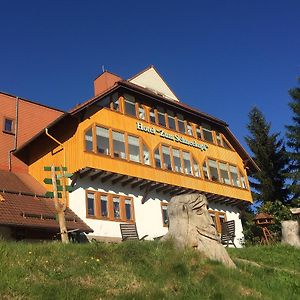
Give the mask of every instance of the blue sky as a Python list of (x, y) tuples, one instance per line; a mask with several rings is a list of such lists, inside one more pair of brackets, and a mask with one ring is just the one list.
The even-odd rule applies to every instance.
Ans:
[(256, 1), (212, 1), (101, 1), (54, 1), (1, 1), (0, 36), (0, 90), (65, 110), (93, 96), (93, 80), (101, 73), (102, 65), (108, 70), (127, 79), (152, 63), (162, 75), (168, 84), (182, 101), (198, 109), (228, 122), (231, 129), (245, 146), (243, 138), (247, 133), (246, 127), (248, 111), (255, 105), (259, 107), (272, 124), (272, 130), (284, 132), (284, 125), (291, 122), (291, 114), (287, 104), (290, 100), (287, 89), (297, 86), (296, 78), (300, 76), (300, 1), (296, 0)]

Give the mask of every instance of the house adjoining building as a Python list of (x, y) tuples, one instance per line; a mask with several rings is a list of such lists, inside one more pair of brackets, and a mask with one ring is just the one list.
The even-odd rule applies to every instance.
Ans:
[(254, 162), (234, 136), (225, 122), (195, 109), (181, 102), (154, 68), (152, 65), (140, 73), (127, 80), (106, 71), (94, 80), (95, 97), (74, 108), (60, 117), (41, 132), (18, 149), (15, 155), (29, 166), (29, 173), (41, 183), (47, 175), (43, 168), (53, 164), (66, 166), (68, 171), (73, 173), (72, 181), (73, 191), (69, 193), (69, 206), (94, 232), (88, 235), (97, 239), (119, 240), (121, 237), (119, 223), (135, 223), (140, 236), (147, 235), (150, 239), (163, 235), (168, 231), (167, 205), (173, 195), (198, 192), (205, 194), (208, 200), (209, 210), (219, 233), (223, 221), (234, 220), (236, 227), (236, 244), (240, 244), (243, 237), (240, 213), (245, 206), (253, 202), (246, 173), (257, 168)]
[[(58, 234), (60, 230), (56, 217), (56, 212), (53, 201), (45, 196), (46, 189), (32, 177), (28, 173), (28, 166), (14, 156), (13, 154), (17, 147), (23, 144), (30, 139), (49, 124), (63, 114), (63, 111), (26, 99), (0, 91), (0, 119), (2, 120), (0, 134), (0, 238), (19, 240), (35, 240), (59, 238)], [(88, 233), (93, 231), (84, 222), (69, 209), (67, 209), (66, 214), (67, 229)]]

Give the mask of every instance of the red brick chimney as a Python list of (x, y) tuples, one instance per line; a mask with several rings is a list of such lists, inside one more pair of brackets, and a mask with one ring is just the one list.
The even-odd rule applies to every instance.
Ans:
[(110, 88), (117, 82), (121, 80), (122, 80), (122, 78), (118, 76), (107, 71), (104, 71), (101, 75), (94, 80), (94, 94), (95, 96), (101, 93)]

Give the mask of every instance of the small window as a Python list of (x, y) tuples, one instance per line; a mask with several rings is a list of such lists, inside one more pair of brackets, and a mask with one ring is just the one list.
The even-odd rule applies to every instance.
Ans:
[(128, 115), (134, 116), (136, 117), (135, 99), (133, 96), (126, 94), (125, 93), (124, 97), (125, 113)]
[(7, 132), (8, 133), (14, 133), (14, 120), (9, 118), (5, 118), (4, 121), (4, 127), (3, 131)]
[(154, 153), (154, 157), (155, 165), (156, 168), (162, 168), (161, 161), (160, 151), (159, 148), (157, 148)]
[(85, 150), (88, 151), (93, 151), (93, 131), (91, 127), (90, 129), (86, 131), (85, 136)]
[(167, 112), (168, 116), (168, 124), (170, 129), (175, 130), (176, 130), (176, 126), (174, 112), (168, 110)]
[(238, 170), (236, 166), (231, 166), (230, 164), (230, 172), (233, 183), (234, 186), (239, 187), (240, 187), (240, 183), (238, 174)]
[(187, 132), (186, 133), (191, 136), (193, 136), (193, 129), (191, 125), (189, 124), (187, 124)]
[(108, 216), (108, 196), (106, 195), (101, 195), (100, 200), (101, 216), (105, 218), (109, 217)]
[(147, 146), (143, 143), (143, 163), (146, 165), (151, 165), (150, 154), (150, 152)]
[(116, 111), (120, 111), (120, 105), (118, 95), (117, 93), (114, 93), (111, 98), (111, 108)]
[(178, 172), (183, 173), (182, 164), (181, 166), (180, 150), (176, 149), (172, 149), (173, 151), (173, 156), (174, 164), (175, 172)]
[(139, 106), (138, 111), (138, 117), (143, 120), (145, 120), (145, 109), (143, 107)]
[(162, 126), (166, 127), (166, 123), (164, 109), (160, 107), (159, 107), (157, 111), (158, 115), (158, 124)]
[(95, 216), (95, 194), (93, 193), (87, 193), (87, 212), (88, 216)]
[(184, 170), (186, 174), (191, 175), (192, 175), (191, 159), (190, 154), (191, 153), (183, 151), (182, 154), (183, 154), (183, 158)]
[(219, 163), (220, 170), (221, 182), (227, 184), (231, 184), (230, 181), (228, 169), (228, 165), (224, 163)]
[(201, 175), (198, 163), (193, 157), (193, 162), (194, 176), (199, 177), (201, 177)]
[(113, 144), (113, 151), (114, 157), (121, 158), (121, 159), (125, 159), (126, 158), (125, 147), (125, 141), (124, 134), (119, 132), (114, 131), (112, 132)]
[(155, 124), (156, 122), (155, 112), (154, 108), (151, 108), (149, 113), (150, 121), (150, 122)]
[(178, 123), (178, 128), (179, 132), (184, 133), (185, 133), (185, 123), (182, 115), (180, 114), (177, 115)]
[(243, 189), (247, 189), (247, 186), (245, 178), (241, 173), (241, 179), (242, 187)]
[(97, 150), (97, 154), (98, 153), (109, 155), (110, 154), (109, 147), (109, 130), (105, 128), (97, 126), (96, 129)]
[(209, 142), (213, 142), (213, 136), (212, 131), (210, 126), (206, 124), (202, 124), (202, 128), (204, 139), (205, 140)]
[(139, 138), (132, 136), (128, 135), (128, 144), (129, 160), (136, 162), (141, 162), (140, 155)]
[(167, 203), (162, 202), (161, 205), (162, 215), (163, 225), (164, 227), (168, 227), (169, 223), (168, 213), (167, 208)]
[(217, 143), (219, 146), (223, 146), (221, 135), (219, 132), (216, 132), (216, 139)]
[(205, 179), (209, 179), (209, 176), (207, 166), (205, 161), (203, 164), (203, 169), (204, 177)]
[(210, 160), (209, 158), (208, 163), (209, 169), (211, 178), (209, 178), (213, 181), (219, 181), (218, 170), (217, 162), (213, 160)]
[(196, 127), (196, 134), (198, 139), (202, 139), (201, 129), (198, 127)]
[(164, 166), (164, 169), (171, 170), (172, 170), (172, 167), (170, 153), (170, 148), (165, 146), (162, 146), (162, 150)]
[(119, 219), (121, 218), (120, 211), (120, 199), (117, 197), (113, 197), (113, 207), (114, 219)]
[(132, 217), (132, 200), (130, 199), (125, 199), (125, 216), (127, 221), (134, 219)]

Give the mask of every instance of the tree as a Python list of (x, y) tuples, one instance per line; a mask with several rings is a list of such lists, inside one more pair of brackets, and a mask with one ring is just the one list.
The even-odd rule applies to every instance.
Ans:
[(255, 180), (250, 180), (250, 184), (253, 189), (254, 200), (263, 205), (269, 202), (274, 203), (278, 201), (283, 204), (287, 203), (288, 190), (285, 186), (285, 174), (288, 161), (283, 140), (279, 138), (279, 133), (270, 133), (270, 123), (267, 123), (262, 113), (258, 108), (254, 107), (249, 113), (249, 123), (247, 127), (250, 133), (245, 139), (254, 156), (253, 158), (260, 169), (260, 170), (250, 176)]
[[(292, 88), (294, 89), (289, 90), (289, 94), (293, 100), (289, 104), (293, 114), (292, 120), (294, 124), (286, 126), (287, 130), (286, 136), (288, 140), (287, 141), (287, 145), (290, 149), (289, 154), (290, 162), (288, 170), (288, 177), (292, 183), (289, 185), (289, 189), (292, 196), (292, 204), (296, 206), (300, 206), (300, 88)], [(300, 77), (298, 80), (300, 85)]]

